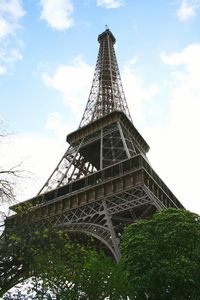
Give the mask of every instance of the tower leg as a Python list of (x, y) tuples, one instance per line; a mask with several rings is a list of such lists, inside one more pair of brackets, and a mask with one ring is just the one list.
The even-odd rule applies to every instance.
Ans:
[(106, 201), (103, 201), (103, 206), (104, 208), (106, 221), (111, 234), (112, 243), (113, 245), (114, 251), (116, 255), (115, 256), (116, 260), (119, 261), (121, 254), (120, 255), (119, 241), (114, 230), (111, 217), (108, 212), (107, 205), (106, 206)]

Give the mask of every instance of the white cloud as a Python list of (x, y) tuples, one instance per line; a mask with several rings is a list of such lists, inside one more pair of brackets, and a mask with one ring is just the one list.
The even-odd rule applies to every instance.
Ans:
[(6, 45), (2, 44), (2, 47), (0, 47), (0, 75), (7, 73), (8, 69), (12, 68), (13, 64), (18, 61), (23, 59), (23, 58), (20, 47), (22, 47), (17, 43), (18, 44), (14, 45), (13, 46), (14, 42), (11, 38)]
[(178, 72), (182, 75), (177, 78), (176, 73), (172, 72), (172, 88), (171, 97), (172, 102), (171, 107), (171, 123), (175, 130), (180, 130), (181, 137), (179, 138), (183, 139), (183, 143), (185, 143), (186, 134), (188, 134), (187, 138), (187, 142), (186, 148), (192, 146), (188, 144), (191, 139), (191, 143), (197, 147), (200, 151), (200, 140), (195, 138), (195, 136), (198, 132), (200, 123), (199, 115), (200, 109), (200, 88), (199, 84), (200, 72), (200, 44), (191, 44), (180, 52), (178, 53), (173, 53), (169, 55), (161, 55), (161, 58), (164, 63), (170, 65), (176, 69), (179, 68), (183, 68)]
[(0, 75), (2, 75), (6, 73), (6, 71), (5, 67), (4, 67), (0, 65)]
[(137, 69), (137, 58), (133, 58), (126, 66), (124, 66), (122, 73), (122, 80), (124, 88), (125, 94), (127, 100), (131, 115), (134, 116), (134, 122), (137, 124), (141, 124), (144, 122), (145, 118), (145, 114), (144, 112), (146, 104), (152, 100), (157, 94), (159, 92), (159, 88), (157, 84), (153, 82), (149, 84), (145, 84)]
[(0, 50), (0, 60), (4, 61), (6, 63), (10, 63), (14, 62), (18, 60), (22, 60), (22, 55), (19, 49), (15, 48), (10, 48), (12, 49), (6, 49), (6, 52), (5, 49), (1, 52)]
[(23, 17), (25, 13), (22, 7), (21, 0), (1, 0), (0, 7), (1, 12), (4, 14), (9, 14), (12, 18), (14, 21), (18, 21), (21, 17)]
[(70, 0), (41, 0), (40, 3), (42, 7), (42, 10), (40, 18), (44, 20), (52, 27), (59, 30), (63, 30), (73, 26), (74, 22), (74, 21), (71, 15), (72, 15), (74, 9), (72, 4)]
[[(142, 132), (144, 137), (151, 147), (148, 157), (153, 168), (187, 209), (200, 213), (199, 184), (199, 179), (200, 159), (198, 154), (200, 153), (200, 141), (199, 136), (200, 120), (199, 116), (200, 110), (200, 87), (199, 83), (200, 73), (200, 44), (192, 44), (182, 50), (182, 51), (169, 54), (163, 53), (161, 55), (162, 62), (167, 65), (167, 69), (169, 73), (167, 80), (167, 86), (163, 86), (163, 89), (153, 82), (148, 84), (143, 80), (138, 68), (139, 62), (135, 60), (122, 69), (122, 80), (126, 96), (133, 120), (137, 128)], [(159, 123), (153, 121), (153, 125), (148, 123), (148, 113), (152, 105), (155, 107), (155, 103), (159, 106), (166, 105), (166, 110), (162, 116), (159, 115)], [(163, 97), (167, 100), (168, 104), (163, 102)], [(151, 117), (157, 118), (156, 113)], [(158, 100), (158, 91), (160, 101), (154, 102)], [(167, 88), (169, 94), (165, 94)]]
[(21, 1), (19, 0), (1, 0), (0, 5), (0, 39), (7, 37), (9, 34), (13, 34), (19, 26), (19, 22), (21, 18), (25, 15), (25, 13), (22, 7)]
[(117, 8), (123, 5), (123, 0), (97, 0), (97, 6), (100, 6), (108, 8)]
[(58, 112), (53, 112), (48, 115), (48, 118), (45, 125), (46, 128), (53, 131), (56, 136), (62, 140), (70, 131), (70, 127), (65, 123), (61, 116)]
[(200, 6), (200, 1), (198, 0), (182, 0), (181, 4), (177, 12), (177, 15), (181, 22), (182, 21), (186, 21), (190, 19), (196, 15), (198, 10)]
[(7, 73), (7, 68), (15, 62), (20, 59), (22, 59), (22, 55), (20, 52), (21, 47), (17, 38), (16, 37), (16, 33), (20, 26), (20, 22), (22, 18), (25, 14), (20, 0), (1, 0), (0, 3), (0, 42), (1, 40), (0, 49), (0, 75)]
[(199, 75), (200, 61), (199, 57), (200, 53), (200, 44), (191, 44), (180, 52), (176, 52), (169, 55), (164, 54), (166, 53), (161, 53), (161, 60), (166, 64), (174, 66), (184, 66), (187, 71), (187, 73), (182, 73), (184, 74), (188, 76), (188, 75), (196, 78), (198, 72)]
[(67, 146), (64, 135), (62, 136), (62, 140), (56, 136), (52, 137), (48, 137), (40, 134), (19, 134), (15, 135), (11, 135), (5, 140), (1, 142), (0, 152), (0, 156), (4, 158), (1, 168), (8, 169), (22, 162), (22, 166), (19, 168), (26, 171), (25, 174), (28, 178), (20, 179), (16, 181), (16, 188), (17, 200), (20, 201), (33, 197), (38, 193), (40, 189), (54, 169), (56, 165), (66, 150)]
[(1, 39), (9, 34), (10, 29), (5, 19), (1, 18), (0, 19), (0, 39)]
[(60, 65), (57, 69), (52, 76), (46, 73), (43, 74), (42, 77), (47, 86), (55, 89), (61, 93), (63, 98), (62, 98), (64, 102), (69, 108), (74, 115), (74, 117), (80, 121), (81, 115), (82, 115), (89, 95), (89, 91), (92, 84), (92, 79), (94, 68), (86, 63), (81, 56), (78, 56), (72, 63), (71, 65)]
[(163, 127), (157, 128), (150, 128), (146, 129), (146, 136), (150, 137), (152, 149), (149, 156), (152, 164), (156, 168), (169, 186), (179, 199), (188, 209), (200, 213), (200, 203), (198, 187), (199, 185), (199, 177), (200, 159), (198, 154), (200, 153), (200, 143), (199, 136), (200, 120), (199, 116), (200, 108), (200, 88), (199, 84), (200, 72), (200, 64), (199, 60), (200, 54), (200, 44), (192, 44), (181, 51), (176, 53), (166, 54), (161, 54), (161, 60), (166, 64), (172, 68), (168, 85), (170, 100), (170, 110), (168, 118), (168, 124)]

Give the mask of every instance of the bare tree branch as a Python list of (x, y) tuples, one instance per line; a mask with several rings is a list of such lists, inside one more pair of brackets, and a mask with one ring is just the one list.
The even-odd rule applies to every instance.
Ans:
[(6, 202), (10, 204), (11, 203), (15, 201), (16, 201), (15, 187), (16, 185), (17, 179), (21, 178), (24, 179), (28, 177), (32, 173), (19, 168), (22, 164), (22, 163), (19, 164), (7, 170), (0, 170), (0, 203), (4, 203)]
[[(16, 189), (15, 187), (19, 180), (19, 179), (23, 179), (31, 177), (29, 176), (31, 172), (26, 171), (22, 168), (23, 164), (23, 162), (21, 162), (9, 168), (5, 168), (2, 164), (0, 167), (0, 204), (5, 203), (9, 204), (15, 202), (16, 200)], [(7, 133), (3, 127), (3, 123), (0, 119), (0, 126), (1, 130), (0, 137), (0, 142), (4, 142), (4, 138), (8, 138), (12, 133)]]

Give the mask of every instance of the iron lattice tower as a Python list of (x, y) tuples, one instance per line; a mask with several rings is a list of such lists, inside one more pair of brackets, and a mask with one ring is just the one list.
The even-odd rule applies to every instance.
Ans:
[[(182, 205), (156, 173), (150, 165), (146, 156), (149, 147), (144, 139), (133, 125), (123, 90), (114, 48), (115, 38), (108, 28), (98, 38), (100, 45), (92, 86), (89, 97), (79, 128), (67, 136), (69, 147), (53, 172), (36, 197), (14, 206), (10, 208), (17, 213), (6, 220), (6, 229), (16, 230), (21, 225), (33, 228), (38, 226), (43, 227), (52, 225), (64, 228), (69, 231), (89, 234), (96, 238), (105, 249), (118, 261), (120, 254), (119, 246), (121, 233), (125, 225), (134, 222), (138, 219), (149, 217), (156, 211), (169, 207), (182, 208)], [(0, 264), (0, 270), (4, 270), (0, 277), (0, 283), (3, 292), (18, 282), (19, 278), (26, 275), (26, 270), (22, 267), (18, 268), (18, 262), (14, 261), (12, 266), (5, 265), (5, 258)], [(28, 207), (25, 214), (17, 214), (18, 209)]]

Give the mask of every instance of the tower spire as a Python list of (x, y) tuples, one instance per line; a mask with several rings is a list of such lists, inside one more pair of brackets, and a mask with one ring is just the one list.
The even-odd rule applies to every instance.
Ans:
[(119, 111), (123, 111), (127, 116), (131, 120), (130, 114), (125, 97), (123, 89), (119, 70), (115, 53), (114, 46), (116, 40), (114, 36), (111, 32), (106, 25), (106, 30), (98, 36), (98, 41), (100, 44), (98, 56), (91, 89), (90, 92), (88, 101), (79, 127), (85, 126), (89, 123), (98, 119), (116, 110)]

